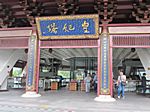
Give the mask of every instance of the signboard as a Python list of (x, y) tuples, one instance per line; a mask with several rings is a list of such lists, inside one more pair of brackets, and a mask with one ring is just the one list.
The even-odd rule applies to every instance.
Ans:
[(36, 18), (37, 27), (40, 40), (41, 39), (77, 39), (82, 38), (98, 38), (99, 36), (99, 16), (97, 15), (76, 15), (72, 16), (62, 16), (44, 17), (40, 17)]

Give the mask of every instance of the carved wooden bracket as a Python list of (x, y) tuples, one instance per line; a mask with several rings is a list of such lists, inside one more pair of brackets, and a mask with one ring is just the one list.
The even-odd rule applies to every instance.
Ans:
[(11, 27), (12, 25), (15, 21), (15, 17), (13, 16), (13, 12), (9, 6), (5, 5), (4, 6), (1, 2), (0, 7), (0, 13), (1, 11), (3, 15), (0, 19), (0, 27), (5, 28)]
[(116, 15), (116, 11), (115, 11), (117, 8), (117, 0), (95, 0), (95, 3), (94, 8), (98, 13), (100, 17), (100, 20), (103, 24), (107, 24), (112, 21), (114, 16)]
[(20, 0), (20, 4), (23, 8), (23, 10), (24, 10), (27, 17), (31, 25), (34, 26), (35, 24), (35, 17), (41, 16), (44, 12), (44, 7), (41, 5), (44, 5), (40, 2), (34, 1), (30, 1), (30, 2), (27, 0)]
[(141, 22), (142, 23), (148, 23), (150, 20), (150, 3), (149, 5), (146, 1), (140, 0), (133, 3), (133, 5), (134, 10), (132, 12), (132, 17), (133, 15), (136, 19), (136, 20)]
[(58, 0), (57, 4), (58, 6), (58, 11), (59, 11), (61, 15), (65, 15), (69, 14), (74, 15), (77, 10), (78, 12), (79, 7), (78, 4), (78, 0)]

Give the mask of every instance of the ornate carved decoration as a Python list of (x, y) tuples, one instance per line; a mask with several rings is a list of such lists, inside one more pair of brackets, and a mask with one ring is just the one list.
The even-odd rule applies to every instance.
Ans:
[(0, 7), (0, 13), (1, 11), (3, 15), (0, 19), (0, 27), (5, 28), (13, 26), (12, 25), (15, 21), (15, 17), (13, 16), (13, 12), (10, 7), (11, 6), (5, 5), (4, 6), (1, 2)]
[(146, 1), (142, 0), (138, 0), (134, 2), (133, 5), (134, 10), (132, 12), (132, 16), (134, 16), (138, 22), (139, 21), (142, 23), (148, 23), (150, 20), (150, 4)]
[(75, 13), (79, 8), (78, 4), (78, 0), (58, 0), (57, 4), (58, 6), (58, 11), (59, 11), (61, 15), (65, 15), (69, 14), (74, 15)]
[(23, 8), (23, 10), (24, 10), (27, 17), (29, 21), (32, 26), (35, 25), (35, 17), (41, 16), (44, 12), (44, 7), (41, 5), (44, 5), (40, 2), (38, 2), (34, 0), (20, 0), (20, 4)]
[(103, 24), (107, 24), (112, 21), (114, 16), (116, 15), (116, 11), (115, 11), (117, 8), (117, 0), (95, 0), (95, 3), (94, 8), (98, 13), (100, 17), (100, 20)]

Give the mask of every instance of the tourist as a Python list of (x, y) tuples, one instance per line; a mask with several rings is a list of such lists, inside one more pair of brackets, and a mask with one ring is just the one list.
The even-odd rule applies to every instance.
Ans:
[(86, 92), (90, 92), (90, 87), (91, 83), (89, 82), (91, 82), (91, 78), (90, 73), (88, 73), (84, 80), (85, 86), (85, 88)]
[(146, 89), (146, 76), (145, 78), (146, 74), (147, 73), (143, 73), (142, 80), (142, 85), (143, 91), (143, 95), (145, 95)]
[(124, 93), (126, 81), (126, 77), (123, 73), (122, 70), (119, 74), (117, 83), (118, 87), (118, 98), (120, 98), (121, 96), (120, 94), (122, 93), (122, 95), (123, 100), (125, 98)]

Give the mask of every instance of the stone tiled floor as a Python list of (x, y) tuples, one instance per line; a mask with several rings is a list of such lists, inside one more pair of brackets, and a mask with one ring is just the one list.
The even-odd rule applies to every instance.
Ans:
[(11, 91), (4, 92), (0, 92), (0, 112), (150, 112), (150, 98), (138, 95), (137, 95), (134, 93), (126, 93), (126, 99), (117, 99), (115, 102), (109, 103), (95, 102), (94, 99), (96, 96), (96, 94), (94, 93), (87, 93), (79, 91), (68, 91), (64, 90), (52, 91), (40, 91), (40, 93), (42, 96), (38, 98), (25, 98), (19, 97), (25, 92), (22, 90), (9, 90)]

